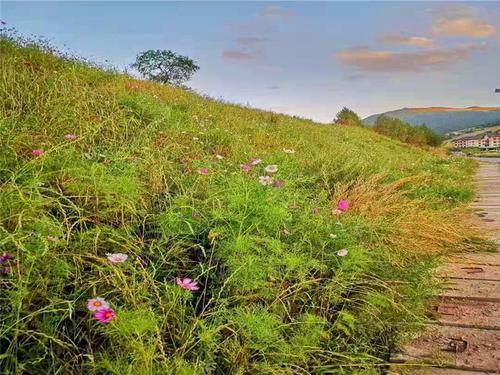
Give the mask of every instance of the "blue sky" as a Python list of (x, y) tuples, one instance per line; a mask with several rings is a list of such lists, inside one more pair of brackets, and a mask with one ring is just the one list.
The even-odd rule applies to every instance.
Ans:
[(193, 58), (201, 68), (188, 85), (199, 92), (228, 101), (310, 118), (323, 122), (330, 121), (344, 105), (364, 116), (402, 107), (500, 105), (500, 95), (493, 95), (494, 88), (500, 86), (500, 2), (456, 2), (132, 2), (4, 2), (0, 4), (0, 18), (23, 33), (45, 36), (58, 46), (65, 46), (81, 55), (97, 62), (107, 61), (122, 68), (133, 62), (136, 54), (147, 49), (169, 49)]

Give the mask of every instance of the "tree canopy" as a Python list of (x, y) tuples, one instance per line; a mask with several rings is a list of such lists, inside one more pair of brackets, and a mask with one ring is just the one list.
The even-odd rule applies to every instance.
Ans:
[(335, 119), (334, 120), (335, 123), (340, 125), (355, 126), (363, 126), (361, 118), (353, 111), (346, 107), (345, 107), (340, 111), (338, 112)]
[(373, 128), (376, 132), (399, 140), (402, 142), (419, 146), (427, 145), (432, 146), (439, 146), (442, 142), (442, 137), (430, 128), (423, 124), (415, 127), (399, 119), (390, 117), (385, 115), (381, 115), (377, 119)]
[(143, 76), (148, 79), (165, 84), (181, 85), (183, 83), (189, 80), (195, 72), (199, 70), (199, 66), (191, 59), (189, 57), (180, 55), (170, 50), (150, 50), (139, 53), (136, 57), (136, 61), (131, 66), (136, 69)]

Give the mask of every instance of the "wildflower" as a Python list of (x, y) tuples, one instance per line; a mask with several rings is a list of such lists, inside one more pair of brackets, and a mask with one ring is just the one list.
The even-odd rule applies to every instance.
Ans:
[(200, 168), (198, 171), (199, 174), (202, 175), (207, 175), (209, 172), (207, 168)]
[(253, 165), (257, 165), (262, 162), (262, 160), (256, 157), (251, 157), (250, 160), (250, 164)]
[(348, 254), (348, 250), (346, 249), (342, 249), (337, 252), (337, 256), (342, 257), (346, 256)]
[(95, 319), (102, 323), (106, 324), (115, 319), (116, 315), (115, 311), (111, 308), (107, 308), (101, 309), (96, 311), (94, 315)]
[(332, 233), (328, 236), (331, 236), (329, 237), (333, 239), (337, 238), (337, 235)]
[(332, 214), (334, 215), (338, 215), (342, 214), (342, 211), (338, 209), (332, 209)]
[(263, 185), (263, 186), (267, 186), (271, 184), (272, 184), (273, 180), (270, 176), (260, 176), (259, 179), (259, 183)]
[(347, 200), (341, 200), (338, 202), (337, 209), (340, 210), (341, 212), (345, 212), (348, 211), (349, 207), (349, 204)]
[(128, 255), (121, 253), (107, 253), (107, 258), (110, 262), (115, 264), (119, 263), (123, 263), (127, 260), (128, 256)]
[(44, 151), (41, 149), (36, 149), (32, 150), (31, 154), (36, 157), (40, 156), (44, 154)]
[(221, 160), (225, 159), (223, 158), (225, 157), (219, 154), (217, 154), (215, 155), (216, 159)]
[(50, 235), (46, 237), (48, 241), (50, 241), (54, 242), (58, 241), (58, 238), (54, 236), (50, 236)]
[(97, 298), (89, 299), (87, 302), (87, 309), (91, 311), (98, 311), (104, 309), (108, 309), (109, 307), (108, 303), (103, 299), (105, 298), (98, 297)]
[(193, 141), (197, 141), (200, 139), (197, 137), (193, 137), (192, 139)]
[(247, 173), (250, 172), (252, 168), (251, 165), (245, 164), (240, 164), (240, 166), (241, 170)]
[(264, 172), (271, 173), (275, 173), (279, 170), (278, 169), (277, 165), (270, 165), (266, 166), (264, 170), (266, 171)]
[(288, 154), (294, 154), (296, 151), (292, 149), (283, 148), (283, 151)]
[(281, 188), (283, 187), (285, 183), (284, 180), (275, 180), (272, 182), (272, 186), (276, 188)]
[(318, 214), (319, 211), (318, 208), (315, 207), (311, 209), (311, 213), (314, 215)]
[(4, 266), (0, 268), (2, 274), (3, 273), (5, 274), (10, 272), (10, 267), (8, 266)]
[(4, 254), (0, 256), (0, 263), (2, 263), (12, 259), (14, 259), (14, 255), (8, 253), (4, 253)]
[(74, 134), (66, 134), (64, 137), (64, 139), (69, 140), (74, 140), (78, 138), (78, 136)]
[(176, 278), (176, 281), (177, 285), (184, 289), (192, 291), (199, 290), (199, 286), (198, 286), (196, 281), (194, 281), (190, 278)]

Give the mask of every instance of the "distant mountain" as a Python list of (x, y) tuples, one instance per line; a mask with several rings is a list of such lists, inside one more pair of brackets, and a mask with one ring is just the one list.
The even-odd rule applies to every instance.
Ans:
[[(442, 134), (467, 128), (486, 127), (500, 124), (500, 107), (483, 107), (473, 106), (465, 108), (433, 107), (421, 108), (404, 108), (383, 113), (385, 115), (400, 119), (413, 125), (418, 125), (425, 124), (436, 131)], [(366, 118), (362, 121), (368, 125), (373, 125), (378, 117), (383, 114), (376, 114)]]

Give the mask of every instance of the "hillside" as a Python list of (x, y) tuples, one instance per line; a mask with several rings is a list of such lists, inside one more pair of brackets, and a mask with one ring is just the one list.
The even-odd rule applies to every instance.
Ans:
[(448, 156), (441, 150), (426, 150), (410, 147), (359, 127), (330, 126), (210, 100), (182, 90), (91, 67), (67, 56), (63, 59), (32, 46), (19, 47), (12, 40), (0, 40), (0, 307), (0, 367), (2, 374), (243, 374), (378, 373), (393, 345), (424, 322), (424, 302), (435, 286), (429, 275), (441, 254), (482, 246), (471, 226), (466, 205), (474, 197), (471, 180), (475, 162)]
[[(383, 113), (385, 115), (397, 118), (414, 125), (418, 125), (425, 124), (436, 131), (441, 134), (468, 128), (485, 127), (500, 124), (500, 107), (482, 107), (472, 106), (474, 107), (460, 108), (437, 107), (419, 108), (404, 108)], [(368, 117), (363, 120), (367, 125), (373, 125), (380, 114), (376, 114)]]

